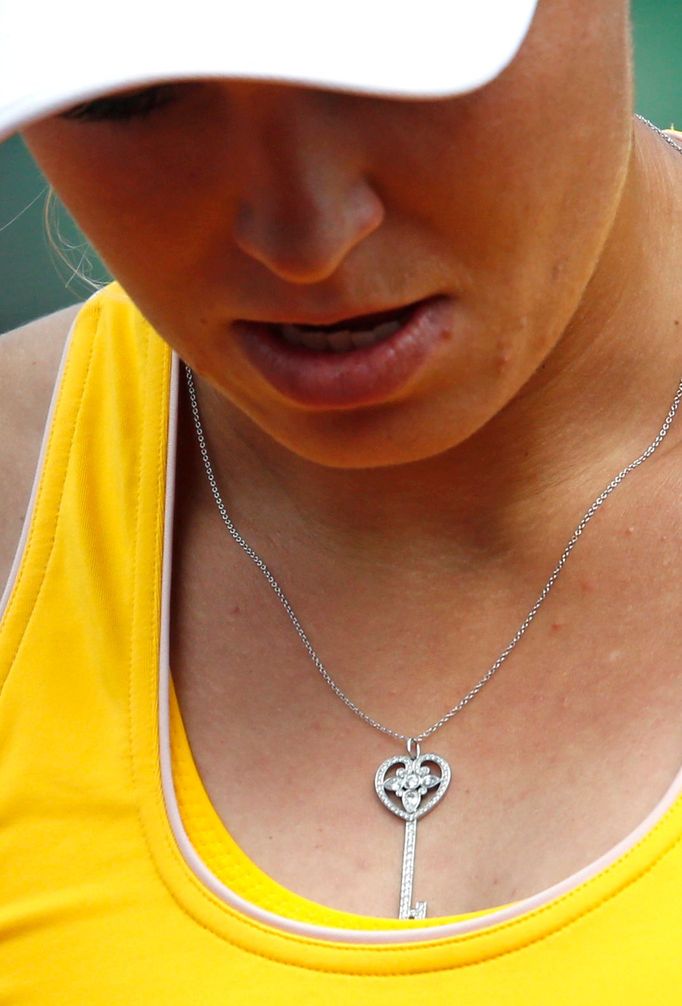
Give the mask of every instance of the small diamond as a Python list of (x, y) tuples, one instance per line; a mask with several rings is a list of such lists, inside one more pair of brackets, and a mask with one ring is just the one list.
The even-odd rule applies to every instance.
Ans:
[(421, 801), (421, 798), (419, 793), (412, 790), (408, 790), (402, 794), (402, 801), (405, 808), (410, 814), (416, 811)]

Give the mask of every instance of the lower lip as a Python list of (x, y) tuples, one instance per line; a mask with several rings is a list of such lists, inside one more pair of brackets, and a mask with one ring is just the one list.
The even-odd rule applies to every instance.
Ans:
[(291, 345), (263, 324), (239, 321), (233, 324), (232, 330), (250, 363), (274, 388), (288, 399), (307, 407), (338, 408), (377, 404), (403, 389), (414, 377), (452, 328), (453, 301), (446, 297), (437, 297), (418, 304), (402, 328), (386, 339), (373, 345), (339, 353), (312, 350), (302, 346)]

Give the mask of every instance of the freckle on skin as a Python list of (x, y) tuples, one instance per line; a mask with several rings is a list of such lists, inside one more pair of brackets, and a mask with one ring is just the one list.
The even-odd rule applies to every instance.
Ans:
[(593, 593), (596, 589), (596, 583), (590, 579), (584, 578), (580, 582), (581, 589), (585, 593)]
[(239, 605), (234, 605), (231, 610), (232, 614), (236, 615), (240, 614), (240, 609)]
[(497, 358), (497, 368), (498, 372), (500, 372), (507, 368), (512, 360), (512, 353), (510, 349), (503, 349), (499, 354)]
[[(512, 347), (501, 339), (496, 344), (496, 358), (495, 360), (497, 372), (501, 372), (509, 365), (513, 358), (513, 352)], [(520, 321), (520, 327), (524, 328), (528, 319), (524, 316)]]
[(623, 532), (625, 536), (629, 536), (633, 535), (635, 530), (634, 526), (629, 526)]
[(552, 622), (550, 627), (552, 632), (557, 632), (561, 630), (564, 626), (564, 623), (558, 622)]

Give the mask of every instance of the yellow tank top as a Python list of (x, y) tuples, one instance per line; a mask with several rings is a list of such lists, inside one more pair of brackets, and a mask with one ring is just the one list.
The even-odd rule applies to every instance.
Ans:
[(168, 627), (179, 360), (114, 282), (85, 303), (70, 333), (55, 388), (27, 518), (0, 610), (0, 1003), (42, 1006), (185, 1004), (412, 1004), (416, 1002), (542, 1006), (678, 1004), (682, 996), (679, 906), (682, 890), (682, 772), (640, 827), (600, 860), (547, 891), (501, 909), (416, 923), (371, 919), (332, 910), (291, 893), (266, 875), (237, 847), (204, 791), (185, 738), (168, 665)]

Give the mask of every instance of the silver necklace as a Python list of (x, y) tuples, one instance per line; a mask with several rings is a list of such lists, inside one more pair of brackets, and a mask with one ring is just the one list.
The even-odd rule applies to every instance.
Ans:
[[(420, 732), (409, 735), (392, 729), (360, 709), (332, 678), (314, 649), (283, 590), (263, 559), (246, 541), (232, 522), (219, 491), (208, 454), (195, 391), (192, 371), (186, 363), (185, 368), (192, 413), (198, 441), (211, 490), (221, 517), (232, 537), (259, 569), (282, 605), (318, 672), (335, 695), (360, 719), (380, 732), (405, 743), (406, 753), (386, 758), (375, 772), (374, 789), (382, 804), (405, 823), (398, 919), (426, 919), (427, 904), (424, 900), (411, 904), (416, 847), (417, 822), (441, 801), (450, 785), (451, 770), (446, 760), (435, 753), (421, 753), (421, 743), (439, 730), (472, 701), (497, 672), (527, 631), (548, 595), (587, 525), (609, 497), (631, 472), (653, 455), (667, 434), (682, 399), (682, 380), (679, 385), (664, 421), (656, 437), (640, 455), (617, 473), (590, 505), (577, 525), (537, 599), (507, 645), (487, 671), (469, 691), (439, 719)], [(682, 147), (644, 118), (643, 121), (681, 152)]]

